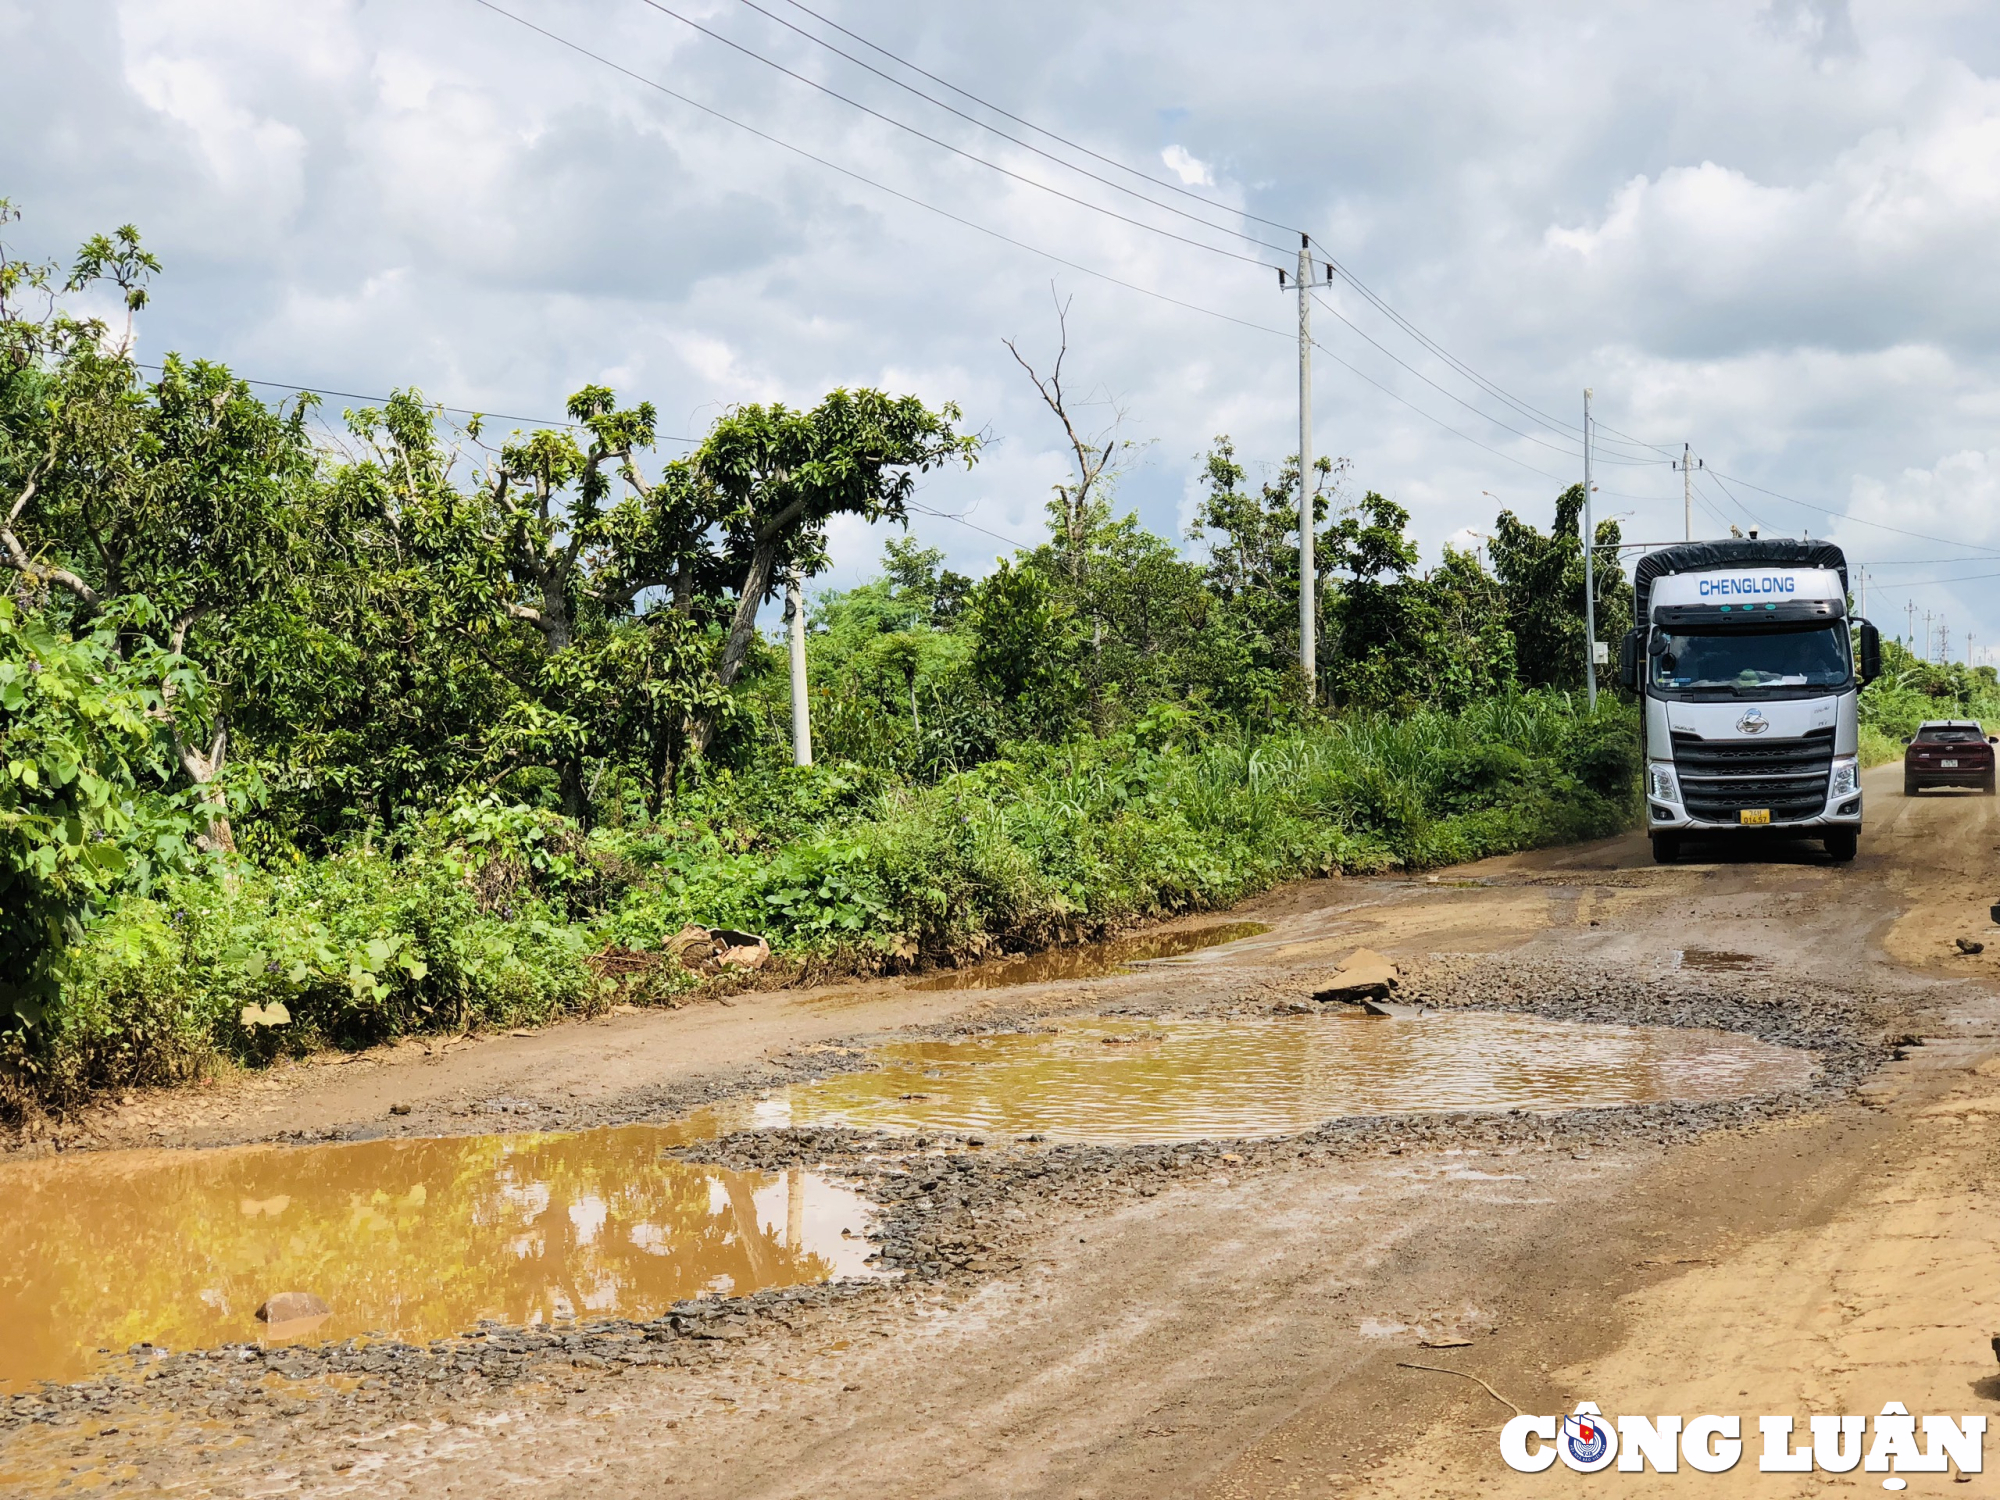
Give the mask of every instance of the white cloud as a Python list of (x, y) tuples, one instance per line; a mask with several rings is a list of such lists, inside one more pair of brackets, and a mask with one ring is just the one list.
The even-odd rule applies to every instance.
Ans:
[[(1328, 348), (1438, 419), (1410, 410), (1321, 357), (1314, 427), (1325, 449), (1354, 459), (1353, 485), (1400, 496), (1431, 560), (1446, 539), (1489, 529), (1499, 502), (1544, 523), (1554, 491), (1577, 475), (1573, 423), (1586, 384), (1605, 424), (1674, 449), (1688, 438), (1716, 471), (1858, 517), (1836, 534), (1885, 566), (1950, 550), (1859, 523), (1974, 537), (1979, 489), (1957, 455), (1987, 454), (1999, 408), (2000, 18), (1979, 7), (1848, 7), (1836, 0), (1735, 3), (1379, 6), (1336, 0), (1277, 30), (1189, 0), (967, 7), (842, 0), (836, 19), (1088, 147), (1275, 222), (1243, 221), (1085, 159), (1082, 164), (1158, 200), (1147, 205), (933, 109), (738, 7), (708, 22), (877, 108), (1052, 186), (1261, 262), (1247, 265), (1148, 234), (917, 142), (635, 5), (521, 0), (528, 18), (867, 178), (1056, 255), (1240, 321), (1207, 317), (1022, 251), (736, 130), (476, 8), (223, 0), (0, 0), (0, 108), (23, 251), (64, 255), (88, 232), (135, 220), (168, 263), (140, 329), (145, 347), (218, 355), (256, 376), (372, 393), (411, 383), (452, 404), (553, 417), (577, 385), (607, 379), (687, 433), (735, 400), (809, 401), (833, 384), (879, 383), (958, 403), (995, 440), (976, 469), (927, 480), (916, 528), (962, 570), (982, 571), (1003, 544), (975, 529), (1033, 538), (1050, 485), (1066, 471), (1060, 434), (999, 341), (1051, 348), (1050, 280), (1072, 297), (1070, 374), (1128, 408), (1127, 436), (1156, 440), (1119, 491), (1159, 531), (1179, 533), (1209, 439), (1228, 431), (1257, 477), (1295, 444), (1293, 306), (1275, 284), (1302, 224), (1403, 314), (1547, 419), (1506, 408), (1349, 292), (1333, 299), (1366, 333), (1488, 415), (1470, 413), (1324, 313), (1314, 325)], [(1680, 535), (1679, 477), (1612, 443), (1599, 482), (1638, 536)], [(831, 537), (840, 581), (873, 564), (880, 536), (852, 527)], [(1739, 486), (1735, 502), (1784, 527), (1832, 523)], [(1742, 518), (1714, 480), (1705, 496), (1723, 517)]]
[(1178, 176), (1183, 184), (1189, 186), (1214, 186), (1215, 180), (1209, 166), (1196, 158), (1182, 146), (1175, 144), (1168, 147), (1160, 153), (1161, 161)]

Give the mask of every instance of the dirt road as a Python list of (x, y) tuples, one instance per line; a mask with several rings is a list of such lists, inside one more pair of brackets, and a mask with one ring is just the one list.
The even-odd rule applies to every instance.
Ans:
[[(1162, 968), (1009, 990), (925, 991), (897, 982), (704, 1006), (247, 1080), (191, 1100), (141, 1101), (82, 1127), (94, 1144), (205, 1145), (274, 1137), (512, 1129), (643, 1118), (809, 1072), (827, 1048), (910, 1028), (1100, 1011), (1252, 1014), (1308, 1003), (1337, 961), (1362, 944), (1395, 957), (1435, 1001), (1575, 1018), (1725, 1027), (1820, 1050), (1827, 1078), (1811, 1093), (1759, 1105), (1424, 1119), (1174, 1152), (939, 1142), (901, 1161), (808, 1138), (797, 1156), (876, 1184), (888, 1240), (928, 1247), (973, 1224), (985, 1251), (909, 1250), (902, 1282), (776, 1309), (652, 1364), (550, 1347), (503, 1379), (491, 1360), (432, 1358), (420, 1372), (182, 1373), (24, 1412), (0, 1429), (0, 1491), (28, 1494), (116, 1482), (121, 1493), (800, 1497), (1526, 1495), (1585, 1480), (1506, 1471), (1495, 1441), (1509, 1408), (1564, 1412), (1585, 1398), (1615, 1412), (1875, 1413), (1892, 1398), (1915, 1412), (1991, 1413), (2000, 1402), (1991, 1182), (2000, 1138), (2000, 949), (1968, 958), (1951, 940), (1989, 934), (1996, 802), (1971, 794), (1901, 798), (1890, 770), (1868, 775), (1870, 826), (1856, 863), (1833, 868), (1813, 846), (1656, 869), (1639, 838), (1467, 866), (1431, 879), (1312, 882), (1239, 911), (1269, 932)], [(1750, 1459), (1728, 1475), (1645, 1480), (1659, 1488), (1788, 1495), (1880, 1476), (1760, 1475)], [(781, 1139), (717, 1144), (720, 1153), (784, 1153)]]

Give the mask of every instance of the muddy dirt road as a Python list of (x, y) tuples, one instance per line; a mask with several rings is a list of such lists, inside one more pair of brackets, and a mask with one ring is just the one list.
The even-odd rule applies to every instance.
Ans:
[[(1854, 865), (1831, 867), (1813, 845), (1656, 869), (1638, 837), (1467, 867), (1426, 879), (1309, 882), (1230, 913), (1267, 931), (1126, 972), (997, 988), (923, 989), (904, 981), (775, 994), (282, 1072), (179, 1099), (139, 1100), (74, 1127), (68, 1145), (212, 1148), (262, 1140), (379, 1140), (663, 1120), (712, 1104), (707, 1131), (674, 1155), (778, 1181), (799, 1168), (874, 1205), (872, 1282), (793, 1286), (662, 1317), (582, 1318), (452, 1337), (115, 1356), (88, 1381), (0, 1398), (0, 1492), (486, 1496), (1439, 1496), (1541, 1494), (1578, 1476), (1511, 1474), (1495, 1447), (1509, 1409), (1757, 1412), (1997, 1412), (1994, 1168), (2000, 1152), (2000, 946), (1967, 957), (1953, 939), (1994, 933), (1996, 802), (1970, 794), (1901, 798), (1889, 770), (1868, 775), (1870, 827)], [(1231, 1140), (1096, 1144), (1051, 1130), (846, 1129), (770, 1103), (857, 1079), (868, 1044), (976, 1029), (1054, 1028), (1056, 1046), (1173, 1047), (1186, 1027), (1321, 1025), (1315, 991), (1360, 946), (1391, 955), (1439, 1017), (1470, 1008), (1542, 1016), (1559, 1059), (1653, 1044), (1591, 1027), (1661, 1025), (1737, 1047), (1809, 1048), (1815, 1065), (1735, 1096), (1378, 1116)], [(1881, 1477), (1759, 1474), (1749, 1459), (1728, 1475), (1636, 1480), (1634, 1491), (1802, 1494)], [(138, 1158), (63, 1154), (0, 1164), (0, 1190), (42, 1174)], [(1248, 1086), (1294, 1097), (1275, 1075)]]

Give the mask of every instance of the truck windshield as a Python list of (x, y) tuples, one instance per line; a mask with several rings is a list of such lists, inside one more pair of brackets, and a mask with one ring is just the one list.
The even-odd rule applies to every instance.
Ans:
[(1832, 689), (1846, 686), (1851, 676), (1848, 631), (1844, 625), (1793, 631), (1765, 633), (1656, 633), (1651, 661), (1651, 683), (1656, 688), (1670, 691), (1730, 691), (1738, 694), (1790, 689)]

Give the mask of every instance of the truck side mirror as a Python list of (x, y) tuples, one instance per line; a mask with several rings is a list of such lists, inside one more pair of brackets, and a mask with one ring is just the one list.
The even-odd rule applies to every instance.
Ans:
[(1639, 664), (1641, 641), (1644, 633), (1636, 628), (1627, 632), (1621, 643), (1619, 658), (1620, 681), (1627, 692), (1637, 693), (1639, 689)]
[(1881, 647), (1879, 630), (1871, 623), (1863, 619), (1860, 623), (1860, 654), (1859, 673), (1860, 685), (1865, 686), (1881, 675)]

